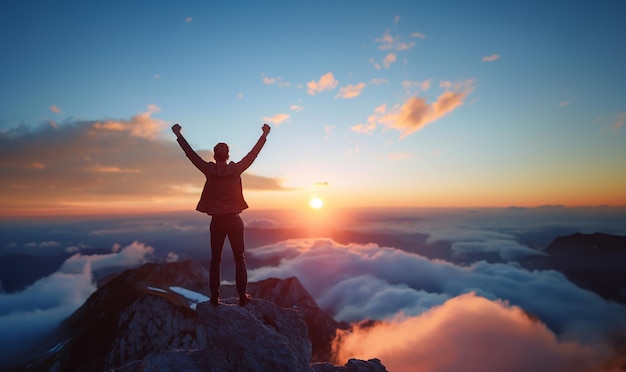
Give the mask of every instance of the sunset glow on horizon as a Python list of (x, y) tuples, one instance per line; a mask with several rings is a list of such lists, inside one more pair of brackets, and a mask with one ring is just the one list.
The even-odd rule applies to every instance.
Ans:
[(184, 136), (206, 161), (213, 160), (212, 148), (218, 141), (230, 144), (231, 160), (238, 161), (252, 148), (265, 122), (273, 126), (265, 146), (243, 178), (245, 196), (251, 209), (283, 209), (310, 210), (370, 207), (448, 207), (626, 206), (626, 92), (626, 50), (622, 45), (626, 35), (623, 2), (511, 2), (494, 8), (490, 3), (356, 2), (304, 3), (300, 2), (176, 4), (167, 2), (119, 4), (38, 3), (10, 1), (0, 4), (0, 38), (8, 51), (0, 64), (0, 195), (0, 217), (62, 215), (143, 213), (194, 209), (204, 180), (179, 148), (169, 127), (180, 122)]

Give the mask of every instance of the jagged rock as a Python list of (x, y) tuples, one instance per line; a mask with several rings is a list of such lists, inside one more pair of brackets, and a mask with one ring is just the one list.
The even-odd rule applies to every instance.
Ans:
[[(197, 261), (164, 264), (148, 264), (136, 269), (128, 270), (109, 281), (90, 296), (88, 300), (62, 324), (54, 336), (50, 337), (37, 356), (16, 370), (79, 371), (239, 371), (311, 371), (312, 348), (315, 343), (309, 336), (310, 329), (314, 333), (320, 350), (330, 350), (330, 344), (339, 324), (321, 310), (295, 277), (286, 280), (270, 279), (248, 285), (254, 299), (244, 307), (238, 306), (238, 297), (223, 298), (220, 306), (214, 307), (207, 301), (208, 273)], [(377, 363), (354, 361), (341, 368), (362, 366), (364, 371), (379, 371)], [(223, 296), (230, 290), (228, 286), (223, 286)]]
[(237, 297), (224, 300), (220, 306), (214, 307), (207, 302), (199, 304), (197, 308), (200, 324), (199, 332), (205, 344), (203, 349), (175, 350), (150, 355), (140, 362), (132, 362), (120, 369), (120, 371), (205, 371), (310, 371), (311, 343), (308, 338), (306, 325), (301, 314), (296, 310), (280, 308), (273, 303), (260, 299), (254, 299), (244, 307), (237, 306)]
[(386, 369), (379, 359), (375, 358), (366, 361), (362, 360), (355, 359), (351, 359), (343, 366), (335, 366), (329, 363), (315, 363), (311, 365), (315, 372), (386, 372)]
[[(253, 282), (248, 284), (248, 292), (255, 298), (262, 298), (274, 303), (281, 307), (296, 309), (302, 313), (308, 329), (309, 337), (311, 339), (313, 352), (312, 361), (325, 361), (329, 360), (331, 352), (331, 343), (335, 336), (337, 329), (347, 329), (350, 325), (337, 323), (332, 317), (320, 309), (315, 301), (302, 285), (297, 278), (292, 277), (285, 279), (270, 278), (259, 282)], [(221, 292), (224, 297), (232, 297), (237, 296), (237, 291), (235, 285), (222, 285)]]
[(260, 299), (255, 299), (244, 307), (238, 306), (235, 298), (235, 304), (224, 303), (216, 308), (207, 303), (199, 304), (198, 312), (206, 339), (206, 347), (213, 370), (286, 370), (307, 370), (310, 362), (311, 354), (311, 342), (308, 336), (307, 328), (300, 312), (290, 309), (281, 308), (270, 302)]

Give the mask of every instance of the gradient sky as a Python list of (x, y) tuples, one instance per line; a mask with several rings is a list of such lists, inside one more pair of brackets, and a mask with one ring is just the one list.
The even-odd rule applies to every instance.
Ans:
[(304, 206), (314, 194), (323, 198), (328, 206), (509, 206), (626, 204), (626, 71), (624, 1), (517, 1), (505, 2), (423, 1), (286, 1), (257, 2), (85, 1), (5, 1), (0, 2), (0, 39), (3, 50), (0, 67), (0, 187), (2, 215), (103, 210), (109, 208), (194, 209), (203, 179), (179, 149), (169, 128), (179, 122), (188, 141), (209, 160), (215, 143), (224, 141), (231, 145), (231, 160), (239, 160), (254, 144), (265, 121), (273, 126), (267, 145), (244, 179), (248, 203), (254, 208)]

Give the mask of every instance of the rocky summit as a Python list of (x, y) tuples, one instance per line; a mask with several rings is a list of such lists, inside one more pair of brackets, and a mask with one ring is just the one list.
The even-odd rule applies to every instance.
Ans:
[(296, 278), (283, 280), (271, 279), (248, 285), (254, 299), (245, 306), (239, 306), (237, 297), (226, 297), (234, 289), (223, 286), (220, 306), (214, 307), (207, 301), (208, 271), (196, 261), (185, 261), (180, 263), (148, 264), (122, 273), (110, 280), (89, 297), (83, 306), (66, 319), (32, 360), (18, 367), (19, 370), (82, 371), (355, 371), (386, 371), (379, 360), (351, 360), (343, 366), (335, 366), (322, 356), (330, 356), (330, 343), (340, 325), (322, 311)]
[(264, 299), (255, 299), (244, 307), (238, 306), (236, 298), (230, 298), (216, 308), (206, 301), (197, 305), (198, 321), (196, 332), (197, 343), (201, 348), (169, 350), (165, 352), (149, 355), (140, 362), (132, 362), (121, 370), (136, 371), (177, 371), (181, 370), (214, 371), (304, 371), (310, 369), (311, 343), (308, 337), (306, 325), (300, 313), (295, 310), (281, 308)]

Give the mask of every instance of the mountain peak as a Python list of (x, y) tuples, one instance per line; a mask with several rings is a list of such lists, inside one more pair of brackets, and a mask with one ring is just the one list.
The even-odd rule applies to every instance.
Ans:
[(313, 362), (327, 362), (330, 357), (330, 344), (340, 325), (319, 308), (297, 278), (271, 279), (248, 284), (253, 300), (245, 306), (238, 306), (238, 298), (231, 295), (236, 290), (227, 285), (222, 286), (223, 297), (220, 306), (214, 308), (208, 301), (208, 272), (200, 263), (192, 261), (163, 264), (146, 264), (138, 268), (125, 271), (109, 281), (91, 295), (87, 301), (63, 323), (42, 354), (30, 362), (30, 370), (106, 370), (133, 371), (204, 370), (221, 371), (244, 370), (273, 370), (308, 371), (312, 369), (330, 371), (334, 369), (368, 371), (385, 371), (384, 366), (377, 360), (350, 362), (352, 367), (335, 367), (328, 363), (309, 364)]

